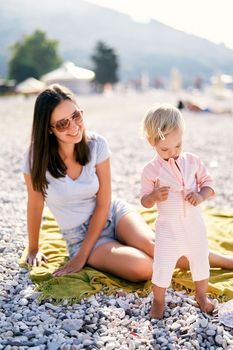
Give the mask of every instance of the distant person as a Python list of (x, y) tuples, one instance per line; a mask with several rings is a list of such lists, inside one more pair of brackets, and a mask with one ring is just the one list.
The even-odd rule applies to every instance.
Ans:
[(186, 109), (186, 110), (194, 112), (212, 113), (217, 114), (231, 114), (232, 112), (233, 111), (229, 108), (222, 108), (220, 109), (207, 107), (203, 107), (199, 105), (198, 104), (188, 100), (184, 101), (185, 100), (179, 100), (177, 103), (177, 108), (180, 110)]
[(177, 104), (177, 108), (180, 110), (184, 109), (185, 107), (184, 102), (181, 100), (179, 100)]
[(212, 112), (210, 108), (206, 107), (207, 108), (203, 108), (199, 105), (190, 101), (185, 101), (179, 100), (177, 104), (177, 107), (179, 110), (186, 109), (190, 111), (199, 112)]
[(177, 262), (182, 256), (186, 256), (190, 264), (190, 268), (196, 289), (196, 300), (203, 312), (211, 313), (215, 307), (206, 294), (209, 275), (209, 254), (206, 230), (201, 215), (199, 205), (210, 197), (214, 196), (213, 181), (199, 157), (190, 153), (182, 152), (182, 141), (184, 129), (184, 122), (181, 112), (176, 108), (169, 105), (162, 105), (158, 107), (152, 107), (147, 113), (144, 119), (144, 129), (147, 139), (157, 154), (144, 168), (141, 181), (141, 203), (145, 208), (150, 208), (157, 204), (158, 212), (158, 218), (156, 222), (156, 251), (152, 278), (154, 299), (151, 311), (151, 316), (158, 319), (163, 317), (166, 288), (170, 285), (173, 272)]

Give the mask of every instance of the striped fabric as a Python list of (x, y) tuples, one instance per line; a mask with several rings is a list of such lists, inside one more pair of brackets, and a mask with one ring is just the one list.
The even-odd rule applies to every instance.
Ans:
[(208, 241), (205, 226), (201, 214), (200, 207), (195, 207), (183, 199), (190, 191), (197, 191), (204, 186), (208, 186), (213, 188), (213, 181), (203, 164), (197, 156), (189, 153), (182, 153), (176, 161), (172, 158), (166, 161), (158, 156), (145, 166), (143, 171), (141, 183), (141, 197), (152, 192), (158, 178), (160, 181), (160, 186), (170, 186), (169, 194), (167, 200), (157, 204), (158, 212), (158, 218), (156, 224), (156, 250), (152, 280), (153, 283), (160, 287), (166, 288), (170, 285), (172, 274), (178, 259), (182, 256), (186, 256), (190, 263), (190, 268), (193, 280), (197, 281), (209, 278)]

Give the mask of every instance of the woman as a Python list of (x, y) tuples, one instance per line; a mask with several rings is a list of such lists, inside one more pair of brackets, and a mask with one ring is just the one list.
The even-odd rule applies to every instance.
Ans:
[[(28, 206), (27, 210), (29, 246), (27, 260), (29, 264), (35, 266), (40, 264), (42, 260), (47, 261), (46, 257), (39, 250), (39, 232), (44, 204), (45, 202), (53, 214), (67, 243), (70, 259), (65, 265), (54, 272), (55, 277), (80, 271), (85, 265), (114, 274), (130, 281), (137, 282), (150, 279), (152, 274), (152, 259), (154, 252), (154, 234), (144, 222), (140, 215), (138, 214), (124, 202), (117, 200), (111, 201), (110, 152), (106, 140), (95, 133), (86, 131), (85, 125), (84, 114), (71, 92), (62, 86), (52, 85), (39, 94), (35, 104), (30, 148), (24, 157), (23, 170), (28, 193)], [(210, 252), (210, 265), (233, 269), (233, 261), (229, 258)], [(177, 267), (188, 268), (188, 262), (183, 256), (178, 262)]]

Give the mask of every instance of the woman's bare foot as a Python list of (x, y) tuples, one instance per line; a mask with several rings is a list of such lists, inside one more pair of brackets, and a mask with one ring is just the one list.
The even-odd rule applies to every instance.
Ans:
[(200, 307), (201, 311), (205, 313), (211, 314), (215, 307), (213, 302), (204, 294), (205, 295), (196, 295), (195, 299)]
[(154, 299), (153, 300), (152, 305), (150, 313), (150, 317), (156, 319), (161, 319), (163, 318), (164, 310), (164, 303), (159, 302)]

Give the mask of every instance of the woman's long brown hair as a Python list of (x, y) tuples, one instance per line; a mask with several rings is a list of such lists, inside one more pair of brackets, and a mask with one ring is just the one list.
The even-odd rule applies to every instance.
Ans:
[[(55, 108), (64, 100), (69, 100), (77, 105), (74, 97), (70, 90), (57, 84), (54, 84), (47, 88), (38, 95), (35, 105), (31, 137), (31, 141), (29, 155), (29, 163), (30, 165), (32, 182), (34, 190), (41, 192), (45, 198), (46, 196), (46, 191), (48, 187), (48, 181), (46, 177), (46, 171), (49, 171), (51, 175), (55, 178), (65, 177), (67, 168), (66, 167), (58, 152), (58, 142), (56, 137), (53, 133), (49, 133), (51, 115)], [(88, 164), (90, 151), (88, 145), (87, 138), (84, 130), (82, 139), (79, 143), (75, 144), (74, 151), (75, 158), (78, 163), (82, 165)]]

